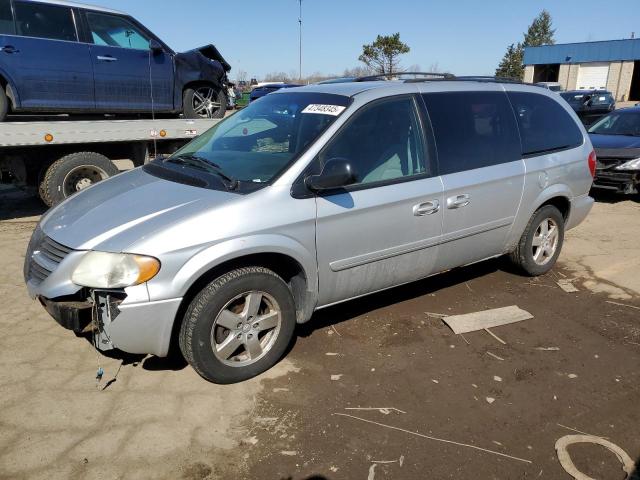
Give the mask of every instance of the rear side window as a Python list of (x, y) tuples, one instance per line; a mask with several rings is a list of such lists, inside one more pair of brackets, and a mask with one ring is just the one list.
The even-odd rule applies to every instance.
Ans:
[(438, 154), (439, 174), (449, 174), (514, 161), (521, 158), (520, 145), (515, 119), (506, 95), (501, 92), (449, 92), (423, 94), (424, 99), (433, 128)]
[(11, 35), (15, 34), (15, 28), (11, 8), (10, 0), (0, 0), (0, 34), (7, 34)]
[(571, 148), (581, 145), (583, 141), (582, 133), (575, 121), (563, 107), (556, 101), (546, 96), (527, 92), (507, 92), (508, 96), (513, 106), (519, 126), (522, 143), (522, 150), (524, 155), (529, 155)]
[(17, 33), (22, 36), (42, 38), (57, 40), (77, 41), (77, 37), (71, 9), (67, 7), (28, 2), (15, 2), (15, 10)]

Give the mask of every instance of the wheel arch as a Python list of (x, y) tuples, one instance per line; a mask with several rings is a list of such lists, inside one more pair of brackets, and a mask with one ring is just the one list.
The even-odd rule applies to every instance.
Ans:
[(19, 106), (19, 99), (17, 91), (11, 78), (4, 70), (0, 68), (0, 86), (5, 92), (10, 103), (9, 106), (11, 111), (17, 109)]
[(526, 202), (529, 206), (526, 211), (522, 207), (512, 228), (505, 250), (507, 253), (513, 251), (520, 239), (529, 221), (537, 210), (546, 205), (552, 205), (559, 209), (566, 223), (569, 218), (571, 210), (571, 203), (572, 193), (568, 186), (564, 184), (554, 184), (541, 191), (532, 202)]
[(310, 319), (317, 302), (317, 274), (306, 269), (301, 261), (290, 253), (270, 249), (262, 251), (246, 251), (207, 266), (190, 280), (185, 290), (181, 303), (176, 315), (171, 335), (170, 348), (175, 348), (178, 344), (177, 340), (186, 310), (197, 294), (209, 283), (229, 271), (248, 266), (259, 266), (270, 269), (280, 276), (288, 285), (292, 293), (296, 309), (296, 323), (304, 323)]

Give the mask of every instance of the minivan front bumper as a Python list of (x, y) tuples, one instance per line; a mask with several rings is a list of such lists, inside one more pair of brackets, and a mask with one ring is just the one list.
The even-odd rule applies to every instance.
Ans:
[(116, 348), (127, 353), (140, 354), (152, 354), (164, 358), (168, 353), (174, 323), (182, 298), (150, 302), (127, 304), (113, 301), (107, 292), (93, 291), (94, 301), (81, 301), (53, 300), (42, 297), (37, 298), (48, 313), (62, 326), (77, 333), (89, 330), (93, 332), (96, 348), (104, 351)]

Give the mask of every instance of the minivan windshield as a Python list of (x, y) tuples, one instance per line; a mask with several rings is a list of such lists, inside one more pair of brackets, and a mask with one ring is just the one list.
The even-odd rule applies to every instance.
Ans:
[(285, 92), (269, 94), (252, 103), (247, 107), (224, 120), (179, 150), (165, 161), (179, 163), (201, 170), (215, 171), (224, 178), (242, 182), (267, 183), (282, 171), (322, 133), (349, 106), (350, 100), (348, 96), (313, 92)]
[(604, 117), (592, 126), (588, 131), (591, 134), (614, 135), (636, 136), (640, 136), (640, 111), (618, 111), (610, 114)]

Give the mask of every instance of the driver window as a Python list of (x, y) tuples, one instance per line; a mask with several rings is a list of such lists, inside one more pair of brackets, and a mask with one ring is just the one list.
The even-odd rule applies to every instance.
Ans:
[(356, 173), (356, 184), (370, 184), (428, 173), (419, 126), (418, 116), (413, 99), (409, 97), (402, 97), (375, 102), (354, 114), (347, 124), (333, 139), (320, 155), (320, 159), (323, 164), (333, 158), (346, 158)]
[(87, 17), (92, 37), (93, 43), (97, 45), (119, 47), (123, 48), (145, 50), (149, 49), (149, 38), (135, 26), (130, 22), (123, 18), (112, 15), (88, 12)]

